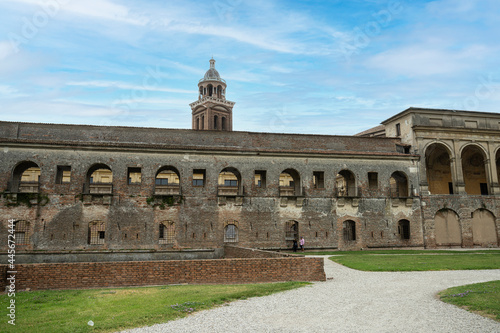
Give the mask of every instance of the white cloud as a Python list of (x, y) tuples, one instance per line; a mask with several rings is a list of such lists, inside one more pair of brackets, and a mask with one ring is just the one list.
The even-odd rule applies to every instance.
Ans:
[(10, 86), (4, 85), (0, 85), (0, 95), (10, 95), (15, 94), (19, 91), (17, 89)]
[(0, 61), (6, 58), (15, 53), (15, 49), (13, 48), (11, 43), (7, 41), (3, 41), (5, 42), (0, 42)]
[(184, 99), (172, 99), (150, 98), (143, 98), (139, 99), (118, 99), (112, 103), (119, 108), (121, 106), (131, 105), (152, 104), (160, 105), (177, 106), (181, 106), (187, 109), (189, 104), (194, 102), (194, 99), (190, 100)]
[(444, 74), (458, 74), (463, 71), (476, 68), (481, 65), (481, 60), (489, 54), (489, 50), (485, 47), (478, 45), (471, 45), (460, 50), (453, 49), (447, 50), (422, 44), (420, 45), (412, 45), (390, 50), (374, 55), (365, 62), (367, 66), (374, 69), (379, 69), (397, 75), (401, 75), (413, 77)]
[(36, 6), (40, 9), (49, 13), (67, 12), (81, 16), (93, 17), (99, 19), (115, 21), (136, 25), (144, 25), (147, 23), (147, 19), (137, 17), (133, 17), (130, 13), (131, 10), (127, 7), (107, 0), (86, 0), (84, 1), (74, 0), (5, 0), (18, 3), (20, 2)]
[(244, 43), (256, 46), (262, 49), (276, 51), (284, 53), (298, 54), (300, 53), (295, 44), (270, 38), (269, 33), (263, 34), (262, 31), (252, 31), (247, 29), (207, 25), (176, 23), (178, 24), (170, 24), (166, 26), (167, 30), (192, 34), (209, 35), (219, 37), (223, 37), (235, 40)]
[(135, 85), (122, 82), (112, 81), (92, 81), (72, 82), (68, 82), (67, 85), (74, 86), (96, 87), (101, 88), (115, 88), (124, 90), (147, 91), (170, 92), (175, 93), (196, 94), (196, 90), (186, 90), (182, 89), (170, 88), (159, 87), (157, 81), (156, 83), (152, 77), (151, 80), (146, 80), (144, 85)]

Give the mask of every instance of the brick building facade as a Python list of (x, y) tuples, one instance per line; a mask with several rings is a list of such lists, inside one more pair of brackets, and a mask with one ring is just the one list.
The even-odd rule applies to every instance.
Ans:
[(108, 251), (201, 249), (220, 248), (225, 244), (264, 249), (290, 249), (294, 240), (303, 235), (307, 248), (331, 248), (348, 249), (398, 247), (498, 246), (499, 206), (500, 114), (475, 112), (410, 108), (383, 122), (383, 126), (354, 136), (279, 134), (232, 131), (232, 103), (225, 100), (226, 83), (211, 70), (200, 82), (200, 99), (191, 105), (193, 112), (193, 129), (189, 130), (6, 122), (0, 122), (0, 193), (0, 250), (6, 252), (8, 219), (16, 220), (17, 251), (30, 252)]

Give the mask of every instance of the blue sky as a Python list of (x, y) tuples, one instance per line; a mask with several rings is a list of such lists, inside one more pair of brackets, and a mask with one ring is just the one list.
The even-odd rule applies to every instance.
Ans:
[(500, 112), (500, 2), (496, 0), (381, 1), (377, 0), (353, 1), (217, 0), (213, 1), (91, 0), (0, 0), (0, 120), (37, 122), (179, 128), (191, 128), (191, 112), (189, 104), (197, 99), (197, 83), (209, 67), (209, 59), (214, 56), (216, 68), (228, 84), (226, 98), (236, 103), (233, 115), (234, 130), (245, 131), (351, 135), (377, 125), (382, 121), (410, 106), (495, 112)]

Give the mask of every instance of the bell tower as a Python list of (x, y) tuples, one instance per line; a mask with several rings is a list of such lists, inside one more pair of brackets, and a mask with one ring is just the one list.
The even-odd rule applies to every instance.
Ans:
[(197, 101), (190, 104), (192, 111), (192, 129), (197, 130), (213, 130), (232, 131), (232, 110), (235, 102), (226, 100), (225, 96), (227, 84), (220, 76), (218, 72), (215, 68), (215, 61), (212, 57), (210, 60), (210, 67), (198, 84), (199, 97)]

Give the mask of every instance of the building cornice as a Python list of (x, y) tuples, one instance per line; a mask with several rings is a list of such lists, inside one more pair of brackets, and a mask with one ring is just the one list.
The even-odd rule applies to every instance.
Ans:
[(389, 123), (405, 116), (409, 114), (425, 114), (446, 115), (451, 116), (451, 115), (468, 117), (473, 118), (496, 118), (500, 120), (500, 113), (487, 112), (473, 111), (461, 110), (439, 109), (425, 108), (411, 107), (381, 122), (381, 124), (385, 125)]
[(211, 96), (206, 96), (199, 100), (190, 104), (189, 104), (192, 109), (196, 108), (197, 106), (209, 104), (220, 104), (224, 105), (228, 107), (233, 107), (235, 104), (235, 102), (229, 101), (224, 99), (218, 98)]

